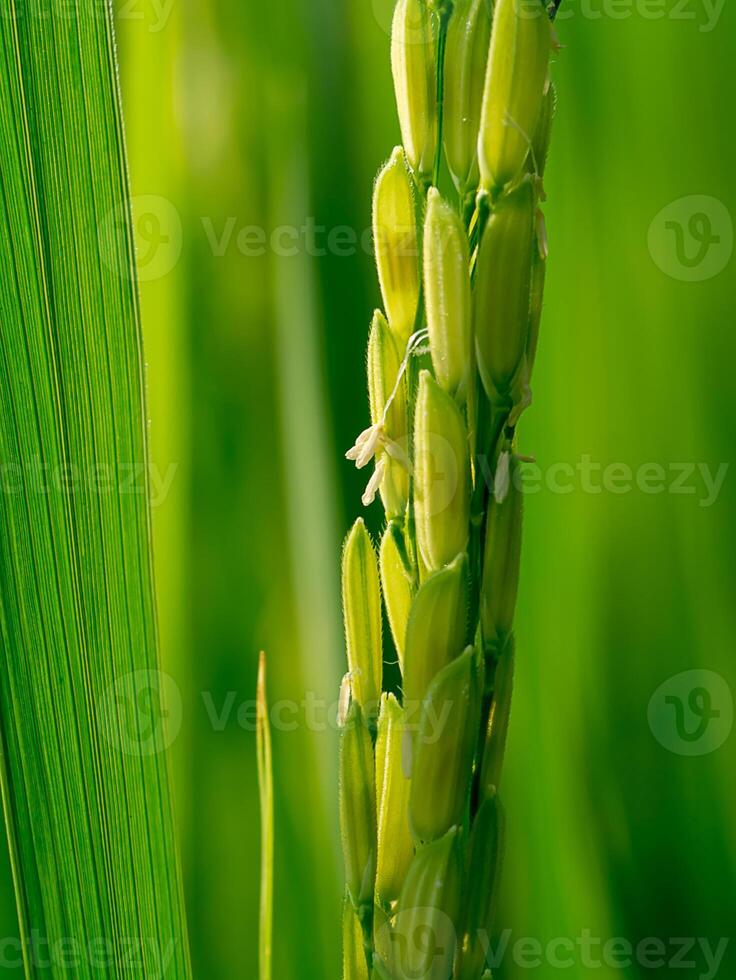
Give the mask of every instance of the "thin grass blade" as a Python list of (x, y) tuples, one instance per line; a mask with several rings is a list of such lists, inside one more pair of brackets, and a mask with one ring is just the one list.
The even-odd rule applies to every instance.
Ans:
[(271, 980), (272, 968), (273, 909), (274, 879), (274, 799), (272, 749), (266, 683), (266, 656), (260, 653), (257, 694), (257, 749), (261, 815), (261, 878), (259, 955), (259, 980)]

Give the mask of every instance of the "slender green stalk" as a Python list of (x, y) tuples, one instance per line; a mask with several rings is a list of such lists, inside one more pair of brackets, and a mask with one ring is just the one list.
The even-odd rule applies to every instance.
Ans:
[[(539, 203), (555, 97), (547, 78), (553, 38), (548, 13), (541, 1), (497, 0), (492, 27), (477, 2), (398, 0), (391, 57), (405, 154), (397, 147), (378, 181), (382, 188), (389, 168), (398, 187), (406, 187), (401, 162), (410, 166), (418, 228), (401, 229), (411, 209), (390, 207), (384, 194), (374, 195), (374, 227), (383, 230), (376, 247), (384, 301), (388, 310), (401, 310), (401, 298), (410, 295), (415, 331), (407, 340), (408, 315), (389, 314), (398, 340), (404, 339), (404, 357), (375, 357), (375, 322), (368, 357), (371, 391), (393, 392), (377, 411), (372, 395), (372, 422), (347, 455), (360, 467), (377, 460), (363, 502), (370, 505), (380, 489), (389, 523), (380, 551), (383, 595), (401, 671), (401, 702), (374, 689), (382, 654), (374, 579), (356, 572), (375, 565), (372, 543), (360, 518), (347, 538), (346, 554), (359, 538), (363, 564), (343, 567), (343, 597), (348, 641), (359, 631), (363, 643), (349, 642), (349, 670), (344, 683), (343, 760), (354, 761), (341, 771), (342, 833), (352, 910), (345, 920), (345, 979), (356, 975), (356, 921), (362, 923), (368, 963), (376, 979), (481, 980), (486, 968), (479, 934), (492, 930), (502, 852), (502, 810), (498, 793), (509, 719), (514, 657), (513, 625), (521, 550), (522, 480), (515, 444), (518, 420), (530, 401), (530, 377), (537, 346), (547, 248)], [(376, 824), (373, 768), (367, 763), (368, 728), (356, 749), (356, 717), (374, 717), (382, 697), (378, 731), (386, 733), (384, 712), (391, 710), (391, 745), (401, 745), (401, 756), (386, 750), (385, 733), (374, 746), (380, 818)], [(445, 200), (440, 183), (444, 112), (452, 130), (443, 147), (458, 196), (457, 211)], [(396, 512), (396, 467), (409, 472), (405, 513)], [(426, 43), (428, 11), (435, 16), (436, 49), (431, 57)], [(429, 186), (425, 151), (436, 133), (437, 149)], [(418, 246), (417, 266), (399, 246), (409, 240)], [(387, 820), (384, 787), (390, 787), (392, 819)], [(427, 83), (429, 66), (435, 73), (435, 86)], [(365, 905), (373, 891), (373, 915)]]
[(272, 974), (273, 911), (274, 891), (274, 796), (271, 736), (266, 683), (266, 658), (264, 652), (260, 654), (257, 693), (257, 754), (261, 815), (261, 869), (259, 947), (259, 980), (271, 980)]

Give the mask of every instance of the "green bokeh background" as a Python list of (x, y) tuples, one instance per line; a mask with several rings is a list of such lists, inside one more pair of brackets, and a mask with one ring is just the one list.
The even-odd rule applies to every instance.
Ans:
[[(534, 456), (549, 480), (527, 501), (523, 573), (518, 616), (518, 679), (504, 794), (508, 815), (508, 853), (499, 928), (513, 931), (498, 977), (702, 977), (708, 969), (696, 949), (692, 968), (586, 967), (578, 945), (574, 966), (525, 968), (511, 954), (516, 939), (639, 939), (678, 937), (707, 937), (713, 945), (733, 933), (736, 855), (736, 734), (708, 755), (683, 756), (672, 711), (649, 727), (649, 700), (665, 680), (693, 668), (713, 671), (736, 692), (736, 540), (734, 264), (727, 236), (736, 208), (730, 116), (736, 39), (736, 8), (682, 0), (574, 0), (561, 16), (554, 76), (561, 98), (546, 185), (551, 254), (534, 404), (523, 422), (519, 449)], [(137, 208), (154, 466), (172, 484), (154, 509), (163, 662), (183, 693), (183, 716), (173, 752), (195, 976), (208, 980), (253, 979), (257, 965), (258, 815), (252, 705), (258, 650), (269, 654), (271, 698), (282, 722), (273, 733), (277, 784), (276, 980), (330, 980), (339, 976), (341, 876), (336, 807), (336, 735), (321, 709), (308, 726), (303, 702), (333, 706), (343, 667), (338, 571), (340, 538), (358, 510), (362, 479), (341, 457), (366, 422), (363, 346), (378, 291), (368, 251), (322, 255), (286, 238), (253, 257), (254, 232), (237, 242), (240, 229), (316, 226), (317, 247), (326, 245), (328, 229), (353, 228), (359, 241), (370, 220), (370, 182), (398, 137), (388, 63), (390, 0), (243, 3), (232, 0), (141, 0), (116, 6), (131, 179)], [(575, 466), (586, 457), (603, 466), (661, 464), (672, 491), (673, 465), (730, 466), (717, 499), (708, 506), (702, 476), (686, 478), (694, 493), (615, 492), (621, 483), (595, 493), (556, 464)], [(701, 269), (721, 271), (702, 282), (683, 281), (674, 230), (654, 221), (665, 206), (695, 195), (714, 197), (722, 206), (705, 205), (714, 236)], [(684, 200), (673, 211), (691, 258), (700, 247), (686, 225), (704, 205)], [(13, 936), (12, 896), (6, 869), (2, 870), (0, 936)], [(718, 976), (736, 976), (736, 940), (731, 940)], [(728, 698), (717, 703), (727, 723)]]

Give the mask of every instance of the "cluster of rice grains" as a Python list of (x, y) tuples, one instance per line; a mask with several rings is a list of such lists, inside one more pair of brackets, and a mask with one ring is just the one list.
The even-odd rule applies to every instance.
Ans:
[[(402, 141), (378, 175), (373, 198), (374, 241), (384, 311), (376, 311), (370, 328), (367, 363), (371, 423), (347, 455), (359, 466), (373, 466), (362, 502), (368, 507), (379, 494), (387, 519), (378, 550), (360, 518), (349, 532), (343, 551), (343, 600), (349, 670), (341, 694), (340, 812), (347, 885), (344, 912), (344, 980), (477, 980), (489, 976), (484, 955), (492, 924), (500, 860), (503, 817), (498, 794), (511, 697), (514, 651), (513, 624), (520, 560), (522, 493), (514, 442), (518, 418), (528, 403), (541, 313), (547, 248), (540, 202), (555, 96), (548, 74), (553, 43), (552, 10), (533, 0), (469, 0), (398, 0), (392, 26), (391, 58)], [(395, 693), (384, 690), (382, 628), (384, 608), (401, 677)], [(442, 150), (455, 188), (449, 197), (439, 190)]]

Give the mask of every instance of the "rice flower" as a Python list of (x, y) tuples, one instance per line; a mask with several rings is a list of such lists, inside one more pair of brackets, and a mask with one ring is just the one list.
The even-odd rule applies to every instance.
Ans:
[(382, 591), (391, 632), (399, 661), (400, 670), (404, 673), (404, 655), (408, 622), (413, 599), (412, 583), (402, 560), (397, 542), (402, 533), (394, 523), (389, 523), (382, 538), (379, 555), (379, 563)]
[(485, 968), (487, 948), (484, 944), (484, 938), (492, 934), (503, 850), (504, 812), (496, 793), (482, 803), (474, 820), (469, 844), (467, 862), (467, 889), (462, 929), (462, 948), (459, 954), (454, 976), (455, 980), (479, 980)]
[[(407, 505), (409, 476), (406, 462), (407, 428), (407, 416), (405, 390), (403, 382), (399, 375), (401, 360), (396, 344), (383, 315), (380, 311), (375, 311), (368, 342), (367, 365), (369, 396), (372, 423), (378, 433), (381, 445), (376, 447), (376, 458), (386, 457), (379, 490), (388, 519), (403, 515)], [(395, 456), (402, 458), (392, 458), (392, 448)]]
[(417, 544), (426, 568), (431, 571), (440, 569), (466, 550), (469, 531), (470, 474), (467, 430), (460, 411), (453, 398), (444, 391), (427, 370), (420, 374), (415, 413), (414, 510)]
[(437, 87), (434, 37), (432, 27), (431, 13), (425, 0), (398, 0), (393, 16), (391, 42), (391, 62), (397, 109), (405, 153), (410, 166), (420, 180), (429, 178), (433, 171), (437, 148), (438, 134)]
[(485, 643), (499, 646), (512, 629), (518, 589), (521, 546), (523, 496), (518, 477), (518, 461), (512, 460), (508, 494), (500, 504), (495, 498), (490, 501), (487, 519), (481, 599), (481, 623)]
[(376, 179), (373, 197), (373, 233), (377, 268), (383, 303), (391, 330), (402, 351), (414, 329), (419, 299), (419, 258), (414, 197), (402, 147), (396, 147)]
[(445, 57), (444, 117), (443, 139), (446, 159), (457, 190), (463, 196), (476, 187), (478, 182), (477, 151), (485, 73), (488, 57), (491, 22), (488, 0), (457, 0), (448, 28)]
[(480, 787), (484, 796), (489, 797), (499, 791), (509, 723), (514, 674), (515, 644), (512, 636), (505, 645), (504, 649), (496, 664), (493, 685), (493, 696), (488, 718), (487, 729), (483, 754)]
[(461, 554), (444, 568), (430, 575), (421, 586), (413, 602), (407, 626), (403, 681), (404, 703), (414, 710), (422, 703), (434, 678), (450, 661), (459, 656), (464, 647), (468, 612), (468, 589), (467, 584), (468, 568), (467, 555)]
[(535, 200), (532, 179), (526, 177), (517, 188), (501, 200), (493, 211), (485, 227), (479, 249), (476, 271), (476, 291), (474, 307), (474, 330), (478, 367), (485, 390), (491, 401), (508, 398), (526, 350), (530, 309), (530, 281), (534, 240)]
[(552, 45), (552, 28), (546, 8), (540, 0), (497, 0), (495, 9), (482, 106), (478, 148), (481, 187), (495, 195), (519, 175), (529, 152), (541, 110)]
[(394, 958), (388, 965), (388, 975), (394, 980), (406, 980), (420, 978), (424, 980), (446, 980), (450, 977), (457, 943), (457, 927), (461, 899), (462, 877), (459, 830), (453, 827), (443, 838), (419, 850), (414, 858), (401, 894), (392, 932)]
[(424, 702), (414, 747), (409, 815), (412, 832), (416, 840), (423, 843), (435, 840), (461, 821), (467, 805), (473, 768), (473, 758), (477, 741), (482, 691), (482, 673), (474, 647), (468, 647), (463, 654), (445, 667), (432, 682)]
[(352, 695), (357, 703), (371, 715), (376, 712), (380, 701), (382, 681), (382, 652), (381, 607), (378, 566), (374, 548), (363, 520), (359, 518), (354, 524), (345, 541), (342, 562), (342, 592), (346, 640)]
[(388, 907), (398, 898), (414, 854), (414, 847), (409, 828), (408, 812), (410, 781), (404, 774), (402, 764), (402, 743), (405, 735), (404, 712), (393, 694), (385, 694), (382, 698), (376, 745), (376, 780), (378, 827), (376, 891), (376, 897), (383, 906)]
[(359, 704), (353, 701), (340, 740), (340, 774), (339, 797), (340, 821), (347, 887), (353, 907), (361, 915), (372, 906), (376, 864), (376, 800), (373, 750), (370, 733)]
[(456, 397), (459, 402), (464, 401), (467, 387), (473, 365), (472, 360), (470, 261), (468, 238), (457, 211), (446, 202), (434, 187), (428, 193), (424, 232), (424, 291), (431, 356), (435, 377), (444, 390)]

